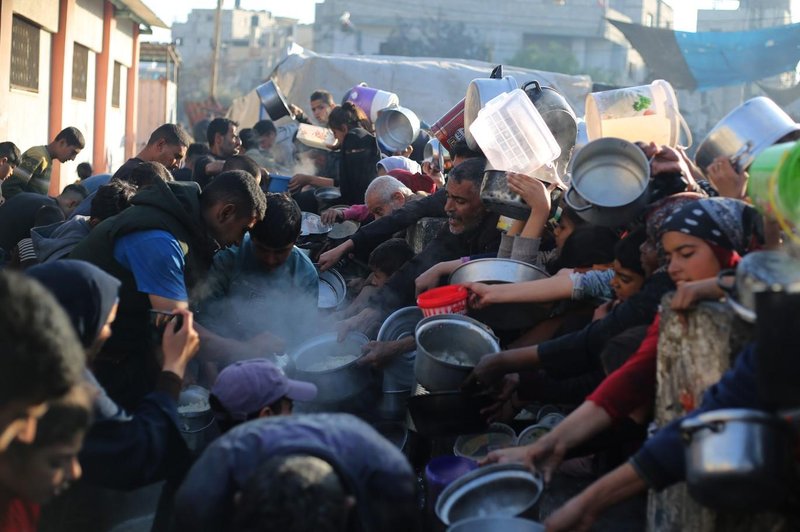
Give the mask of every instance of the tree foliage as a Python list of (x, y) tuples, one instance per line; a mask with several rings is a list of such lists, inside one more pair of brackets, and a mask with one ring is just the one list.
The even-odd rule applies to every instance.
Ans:
[(583, 74), (577, 59), (568, 47), (560, 43), (553, 41), (549, 41), (545, 44), (530, 44), (517, 51), (513, 57), (508, 60), (510, 64), (519, 67), (568, 74)]
[(443, 20), (417, 20), (411, 21), (401, 20), (391, 32), (386, 41), (381, 44), (379, 52), (383, 55), (392, 55), (418, 57), (435, 57), (468, 59), (490, 61), (492, 56), (490, 48), (483, 39), (467, 30), (464, 24), (459, 22), (450, 22)]

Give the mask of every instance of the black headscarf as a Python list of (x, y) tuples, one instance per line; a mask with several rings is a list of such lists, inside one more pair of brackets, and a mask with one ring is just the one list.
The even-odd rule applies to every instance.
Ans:
[(120, 284), (118, 280), (93, 264), (76, 260), (59, 260), (26, 269), (26, 274), (36, 279), (52, 292), (69, 316), (83, 346), (87, 348), (93, 344), (107, 320), (112, 308), (117, 301)]

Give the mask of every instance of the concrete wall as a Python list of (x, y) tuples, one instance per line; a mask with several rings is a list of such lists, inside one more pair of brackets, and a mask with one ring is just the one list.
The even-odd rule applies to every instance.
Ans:
[[(106, 143), (105, 149), (112, 173), (127, 160), (125, 156), (125, 127), (127, 96), (127, 80), (132, 62), (133, 50), (133, 25), (129, 19), (116, 19), (115, 30), (111, 33), (110, 44), (110, 61), (109, 72), (105, 139)], [(112, 96), (114, 72), (114, 61), (122, 65), (120, 76), (120, 95), (118, 108), (112, 105)]]
[(13, 0), (11, 3), (14, 12), (40, 25), (47, 32), (54, 33), (58, 31), (59, 13), (58, 9), (53, 9), (53, 2), (50, 0)]

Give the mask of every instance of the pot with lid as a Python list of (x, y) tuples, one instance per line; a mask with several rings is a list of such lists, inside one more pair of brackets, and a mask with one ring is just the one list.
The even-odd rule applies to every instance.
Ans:
[(755, 511), (773, 508), (781, 504), (787, 494), (791, 465), (792, 435), (788, 424), (780, 418), (762, 411), (746, 409), (726, 409), (708, 412), (681, 422), (681, 430), (686, 443), (686, 477), (689, 491), (693, 498), (704, 505), (719, 510), (737, 511), (750, 510)]

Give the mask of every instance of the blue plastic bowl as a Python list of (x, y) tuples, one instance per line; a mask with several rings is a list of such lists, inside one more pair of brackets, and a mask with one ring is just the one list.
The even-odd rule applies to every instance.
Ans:
[(268, 192), (272, 192), (276, 193), (285, 192), (288, 190), (288, 186), (291, 176), (286, 176), (270, 174), (270, 180), (268, 188)]

